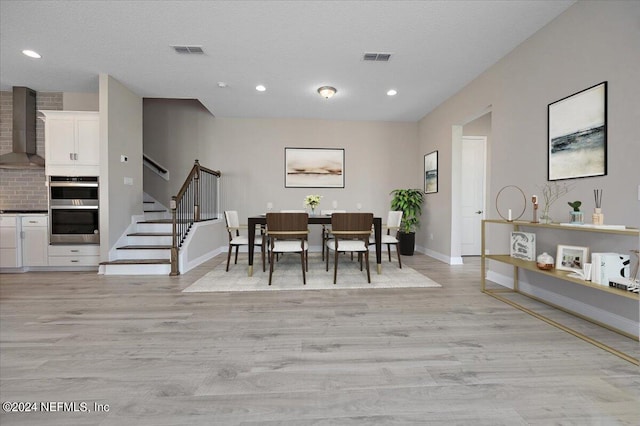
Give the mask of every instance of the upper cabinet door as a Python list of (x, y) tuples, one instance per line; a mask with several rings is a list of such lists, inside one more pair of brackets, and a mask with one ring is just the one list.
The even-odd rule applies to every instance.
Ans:
[(75, 124), (74, 119), (70, 117), (68, 118), (58, 118), (47, 121), (45, 133), (45, 149), (47, 154), (45, 160), (45, 165), (64, 165), (68, 166), (74, 164), (74, 158), (76, 137)]
[(51, 111), (41, 111), (45, 118), (45, 175), (74, 176), (99, 176), (100, 153), (99, 140), (99, 112)]
[(99, 150), (99, 121), (97, 116), (81, 116), (76, 118), (77, 132), (77, 149), (76, 147), (77, 156), (76, 160), (78, 165), (87, 166), (99, 166)]

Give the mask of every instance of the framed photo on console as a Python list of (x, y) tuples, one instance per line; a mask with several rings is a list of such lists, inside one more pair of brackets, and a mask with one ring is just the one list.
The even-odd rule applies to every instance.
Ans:
[(285, 148), (285, 188), (345, 188), (345, 183), (344, 176), (345, 154), (345, 149), (313, 148)]
[(580, 246), (557, 245), (556, 266), (556, 270), (573, 271), (577, 270), (582, 270), (585, 263), (588, 263), (589, 248)]
[(602, 176), (607, 174), (607, 83), (606, 81), (554, 102), (548, 105), (548, 181), (596, 176)]

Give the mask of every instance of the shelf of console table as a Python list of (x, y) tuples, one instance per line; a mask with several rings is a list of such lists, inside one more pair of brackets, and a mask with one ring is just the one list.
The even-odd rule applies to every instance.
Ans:
[[(639, 336), (629, 334), (576, 313), (519, 290), (519, 269), (532, 271), (545, 276), (554, 278), (562, 282), (568, 282), (629, 299), (640, 301), (640, 295), (635, 293), (594, 283), (569, 276), (570, 272), (555, 270), (542, 270), (538, 268), (535, 261), (528, 261), (512, 257), (507, 254), (486, 254), (486, 224), (510, 225), (514, 231), (519, 231), (520, 227), (533, 228), (546, 228), (558, 230), (612, 234), (624, 237), (640, 237), (640, 229), (627, 227), (598, 227), (563, 224), (545, 224), (520, 221), (490, 220), (482, 220), (481, 279), (481, 288), (482, 292), (492, 296), (588, 342), (593, 344), (636, 365), (640, 365), (640, 359), (610, 347), (600, 342), (531, 310), (500, 295), (506, 291), (512, 291), (523, 295), (595, 323), (637, 341)], [(486, 288), (486, 260), (491, 260), (511, 265), (514, 267), (513, 290), (498, 290)]]
[(518, 268), (536, 272), (541, 274), (587, 287), (640, 301), (640, 295), (636, 293), (594, 283), (569, 276), (572, 272), (553, 270), (543, 270), (539, 269), (534, 261), (528, 261), (511, 257), (510, 255), (485, 255), (486, 259), (494, 260), (500, 262), (510, 264)]

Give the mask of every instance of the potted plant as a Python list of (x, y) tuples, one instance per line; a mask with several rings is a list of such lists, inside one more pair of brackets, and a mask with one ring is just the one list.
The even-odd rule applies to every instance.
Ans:
[(568, 202), (568, 205), (574, 209), (570, 212), (571, 216), (571, 223), (578, 224), (583, 224), (583, 213), (580, 211), (581, 201), (575, 201), (571, 202)]
[(390, 193), (393, 197), (391, 201), (391, 209), (395, 211), (402, 211), (403, 215), (399, 233), (400, 255), (413, 255), (415, 246), (415, 232), (419, 225), (420, 218), (422, 211), (422, 207), (424, 200), (424, 195), (421, 189), (395, 189)]

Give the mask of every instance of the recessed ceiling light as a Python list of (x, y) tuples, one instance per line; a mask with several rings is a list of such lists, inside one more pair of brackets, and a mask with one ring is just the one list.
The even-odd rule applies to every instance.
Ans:
[(219, 88), (227, 88), (228, 86), (229, 85), (225, 82), (218, 82), (217, 85)]
[(390, 96), (394, 96), (398, 93), (397, 92), (395, 89), (391, 89), (387, 91), (387, 95)]
[(257, 87), (256, 85), (256, 90), (260, 92), (262, 92), (266, 91), (266, 87), (263, 85), (258, 85)]
[(34, 51), (30, 50), (23, 50), (22, 53), (27, 56), (32, 58), (39, 59), (41, 58), (41, 55)]

